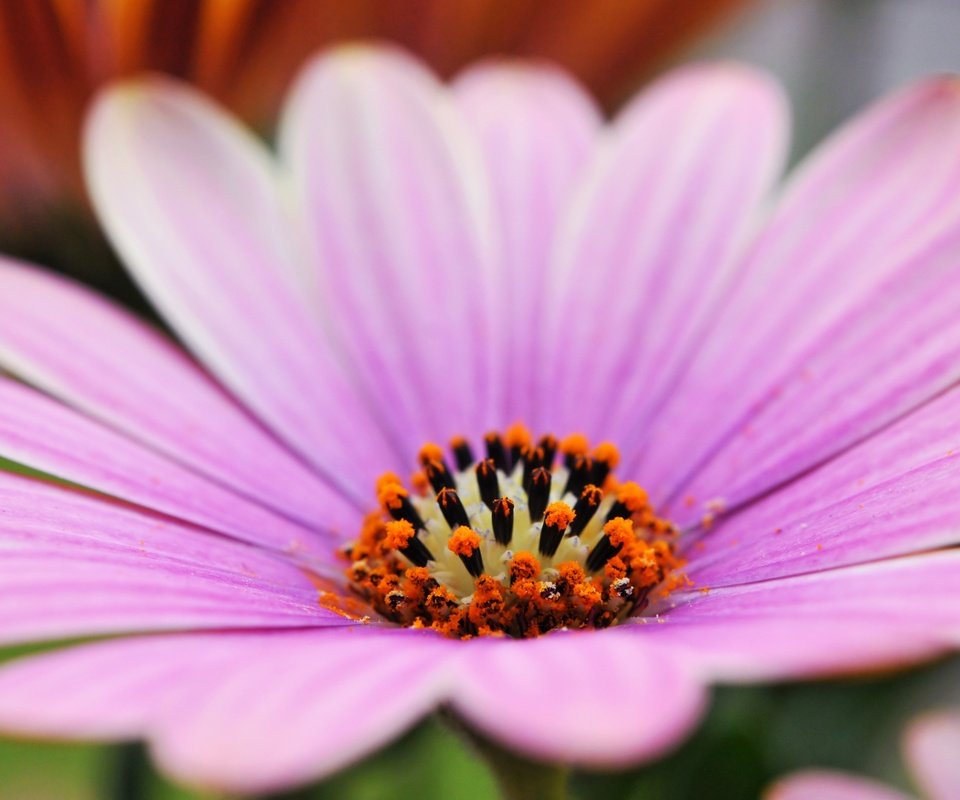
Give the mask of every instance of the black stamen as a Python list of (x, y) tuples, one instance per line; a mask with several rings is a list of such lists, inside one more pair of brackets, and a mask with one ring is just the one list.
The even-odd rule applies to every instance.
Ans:
[(463, 555), (459, 556), (462, 562), (470, 574), (475, 578), (480, 576), (483, 572), (484, 567), (481, 553), (478, 547), (469, 556)]
[(508, 470), (506, 455), (502, 439), (497, 432), (492, 432), (487, 434), (484, 438), (487, 456), (490, 459), (492, 459), (497, 469), (506, 473)]
[(596, 485), (587, 485), (583, 490), (574, 507), (575, 517), (569, 528), (568, 535), (580, 535), (595, 514), (603, 498), (603, 492)]
[(608, 537), (605, 533), (589, 554), (586, 561), (586, 567), (591, 572), (596, 571), (603, 567), (608, 561), (619, 553), (623, 545), (613, 545)]
[(425, 527), (424, 522), (417, 511), (412, 504), (407, 496), (399, 496), (398, 498), (400, 505), (396, 508), (388, 507), (387, 511), (394, 520), (407, 520), (413, 527), (415, 531)]
[(552, 478), (552, 474), (546, 467), (539, 467), (533, 471), (528, 492), (528, 503), (531, 522), (536, 522), (541, 520), (549, 501)]
[(402, 554), (418, 567), (426, 566), (427, 562), (434, 560), (433, 555), (423, 542), (421, 542), (416, 535), (409, 539), (406, 547), (399, 549)]
[(437, 495), (437, 501), (441, 511), (452, 532), (461, 526), (470, 527), (470, 522), (465, 509), (456, 491), (450, 488), (442, 488)]
[(508, 455), (509, 457), (509, 469), (511, 472), (520, 461), (523, 456), (523, 452), (527, 445), (525, 444), (515, 444), (510, 447)]
[(623, 501), (617, 500), (615, 502), (606, 516), (605, 522), (608, 522), (613, 519), (619, 517), (630, 519), (632, 516), (631, 512), (627, 506)]
[(532, 475), (533, 471), (543, 466), (543, 451), (540, 447), (535, 447), (531, 445), (524, 448), (521, 456), (523, 460), (523, 470), (521, 484), (528, 495), (530, 491)]
[(456, 484), (445, 463), (437, 460), (429, 460), (424, 463), (424, 468), (429, 482), (435, 493), (438, 493), (445, 488), (452, 489), (456, 489)]
[(477, 464), (475, 472), (482, 501), (492, 510), (494, 506), (495, 501), (500, 495), (497, 472), (493, 459), (485, 459)]
[(593, 460), (588, 456), (579, 455), (574, 458), (563, 494), (572, 493), (575, 497), (579, 497), (583, 490), (590, 481), (593, 473)]
[(474, 455), (469, 443), (463, 437), (457, 437), (452, 440), (451, 445), (458, 471), (462, 471), (467, 469), (474, 463), (475, 459)]
[(508, 546), (512, 539), (514, 516), (514, 502), (509, 498), (499, 498), (494, 501), (492, 509), (492, 520), (494, 537), (498, 543), (504, 546)]
[(546, 434), (540, 440), (538, 444), (539, 448), (543, 451), (542, 465), (550, 471), (554, 462), (558, 446), (558, 441), (556, 437), (550, 434)]
[(597, 486), (602, 486), (611, 471), (611, 465), (609, 462), (595, 459), (593, 467), (593, 473), (591, 483)]
[(561, 528), (557, 525), (552, 525), (549, 516), (548, 520), (544, 522), (541, 531), (539, 542), (539, 552), (543, 555), (551, 557), (555, 554), (563, 537), (565, 527)]

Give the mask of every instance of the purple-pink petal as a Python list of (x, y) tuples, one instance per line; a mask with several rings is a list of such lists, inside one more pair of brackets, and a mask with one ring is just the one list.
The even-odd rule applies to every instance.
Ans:
[(670, 596), (656, 617), (635, 618), (628, 627), (632, 635), (653, 637), (654, 642), (679, 650), (708, 679), (724, 681), (752, 681), (832, 675), (904, 665), (960, 647), (960, 549), (905, 557), (786, 578), (715, 589), (705, 586)]
[(293, 92), (282, 124), (280, 146), (303, 218), (320, 303), (362, 393), (376, 409), (377, 417), (411, 458), (426, 440), (444, 440), (457, 433), (478, 436), (490, 422), (490, 381), (493, 374), (488, 350), (489, 310), (500, 288), (491, 279), (495, 243), (491, 198), (479, 148), (445, 88), (419, 64), (398, 51), (353, 46), (322, 56), (306, 67)]
[(307, 524), (350, 525), (357, 512), (270, 436), (167, 338), (112, 302), (71, 281), (36, 268), (2, 259), (0, 263), (0, 366), (116, 430), (195, 471)]
[(715, 587), (810, 572), (960, 543), (960, 513), (954, 491), (960, 477), (960, 389), (951, 389), (919, 410), (817, 469), (717, 524), (684, 546), (689, 565), (687, 572), (695, 584)]
[(927, 714), (914, 721), (907, 730), (904, 742), (905, 753), (916, 783), (928, 800), (957, 800), (960, 796), (960, 710), (945, 710)]
[[(714, 470), (724, 465), (724, 444), (739, 435), (766, 433), (751, 422), (753, 408), (776, 392), (787, 374), (803, 375), (802, 355), (871, 294), (890, 305), (877, 289), (910, 265), (923, 272), (922, 254), (947, 257), (933, 252), (933, 245), (960, 226), (960, 195), (954, 190), (960, 177), (960, 89), (954, 78), (924, 82), (880, 103), (828, 140), (797, 172), (737, 271), (720, 319), (649, 431), (640, 430), (624, 467), (640, 467), (640, 476), (658, 498), (681, 496), (704, 463), (715, 457)], [(871, 417), (867, 402), (869, 393), (882, 384), (871, 381), (851, 399), (850, 417), (859, 436), (889, 420), (885, 403)], [(825, 445), (803, 452), (808, 440), (800, 439), (797, 453), (787, 446), (769, 454), (798, 472), (837, 452)], [(726, 486), (700, 481), (701, 502), (723, 493)], [(882, 343), (891, 355), (909, 339), (898, 340), (893, 330)], [(831, 374), (814, 377), (810, 387), (829, 394)], [(852, 369), (871, 355), (869, 342), (846, 363)], [(790, 425), (791, 419), (777, 415), (763, 424)], [(840, 403), (834, 411), (834, 427), (847, 406)], [(902, 407), (902, 399), (891, 392), (890, 405)], [(849, 443), (848, 435), (838, 438), (837, 448)], [(781, 481), (789, 471), (781, 470), (775, 477)], [(754, 490), (759, 492), (762, 481), (754, 480)], [(936, 363), (927, 351), (927, 366)]]
[(321, 607), (318, 590), (301, 568), (261, 549), (96, 496), (7, 473), (0, 473), (0, 602), (0, 640), (5, 644), (131, 631), (274, 626), (347, 625), (351, 621)]
[[(180, 519), (274, 549), (309, 551), (313, 556), (329, 559), (337, 539), (317, 532), (321, 526), (333, 526), (335, 518), (317, 520), (313, 529), (298, 524), (158, 454), (149, 448), (70, 408), (23, 385), (0, 376), (0, 455), (23, 465)], [(337, 533), (350, 534), (359, 529), (358, 513), (351, 529)]]
[(727, 285), (738, 252), (780, 170), (787, 138), (787, 111), (782, 91), (767, 75), (742, 65), (720, 64), (683, 68), (654, 83), (627, 106), (600, 141), (561, 218), (545, 298), (544, 326), (533, 334), (543, 340), (545, 352), (536, 369), (541, 385), (538, 397), (545, 423), (559, 435), (582, 429), (592, 436), (613, 438), (624, 448), (633, 444), (628, 436), (672, 398), (673, 385), (688, 362)]
[(561, 633), (524, 641), (476, 640), (466, 643), (452, 692), (453, 707), (478, 729), (497, 740), (536, 758), (595, 767), (615, 767), (658, 757), (678, 743), (705, 711), (705, 687), (693, 666), (652, 641), (612, 631)]
[(85, 133), (85, 162), (89, 188), (101, 222), (131, 272), (170, 325), (219, 380), (293, 450), (310, 462), (330, 483), (363, 503), (378, 472), (397, 465), (374, 420), (365, 414), (362, 400), (349, 385), (346, 372), (326, 338), (317, 307), (308, 300), (299, 234), (291, 222), (276, 167), (267, 149), (237, 123), (196, 91), (161, 77), (109, 88), (95, 103)]
[(778, 782), (764, 794), (764, 800), (912, 800), (909, 796), (894, 790), (874, 781), (835, 771), (821, 770), (809, 770), (794, 774)]
[(558, 223), (572, 190), (601, 137), (601, 115), (589, 95), (566, 74), (549, 66), (502, 61), (476, 64), (457, 77), (452, 86), (456, 101), (481, 145), (492, 188), (497, 226), (500, 232), (500, 251), (490, 279), (495, 290), (491, 312), (492, 323), (487, 348), (493, 355), (497, 378), (492, 382), (494, 422), (501, 426), (520, 418), (533, 427), (540, 426), (536, 374), (553, 342), (540, 334), (546, 295), (550, 280), (549, 259), (558, 232)]
[[(960, 294), (954, 290), (960, 280), (960, 224), (957, 229), (905, 263), (899, 273), (860, 302), (781, 375), (750, 414), (748, 421), (725, 441), (722, 451), (683, 490), (694, 498), (718, 498), (731, 507), (759, 495), (867, 437), (944, 391), (960, 379)], [(682, 526), (687, 520), (682, 510), (676, 519)]]
[(366, 630), (199, 634), (136, 638), (89, 645), (18, 661), (0, 670), (0, 727), (23, 734), (121, 739), (145, 735), (160, 766), (179, 780), (202, 788), (248, 793), (282, 789), (340, 768), (390, 740), (435, 706), (445, 692), (450, 643), (414, 634), (377, 636)]

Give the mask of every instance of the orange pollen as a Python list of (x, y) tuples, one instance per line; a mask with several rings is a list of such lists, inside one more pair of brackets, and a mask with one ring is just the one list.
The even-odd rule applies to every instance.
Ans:
[(470, 556), (481, 547), (481, 537), (473, 530), (465, 526), (460, 526), (453, 532), (448, 541), (448, 547), (451, 552), (461, 556)]
[(575, 585), (581, 583), (585, 578), (584, 568), (578, 562), (566, 562), (559, 565), (559, 572), (561, 579)]
[(618, 448), (610, 442), (603, 442), (597, 446), (593, 452), (593, 456), (594, 460), (606, 463), (612, 468), (616, 468), (619, 464), (620, 460), (620, 456)]
[(402, 487), (402, 479), (394, 472), (387, 471), (378, 477), (375, 484), (375, 488), (378, 494), (380, 493), (383, 488), (392, 485), (396, 485)]
[(535, 637), (558, 629), (605, 628), (636, 614), (651, 613), (669, 592), (688, 587), (676, 549), (678, 534), (674, 526), (655, 512), (645, 491), (634, 482), (619, 482), (612, 471), (622, 462), (616, 445), (605, 441), (593, 448), (585, 435), (575, 433), (560, 440), (549, 434), (536, 438), (519, 422), (502, 434), (490, 433), (477, 443), (458, 435), (450, 440), (450, 452), (431, 442), (418, 451), (418, 467), (406, 488), (397, 473), (385, 472), (374, 483), (379, 510), (366, 515), (356, 539), (342, 548), (349, 598), (340, 597), (332, 585), (323, 584), (319, 602), (351, 617), (371, 617), (456, 638), (480, 636)]
[(632, 541), (635, 537), (633, 526), (631, 522), (623, 518), (614, 518), (606, 523), (603, 528), (604, 532), (615, 547), (622, 547)]
[(411, 523), (406, 520), (398, 520), (386, 523), (385, 530), (385, 534), (383, 542), (384, 546), (392, 550), (398, 550), (406, 548), (409, 542), (415, 535), (415, 531)]
[(541, 569), (540, 563), (532, 553), (526, 552), (516, 553), (509, 563), (509, 574), (512, 581), (525, 580), (531, 580), (540, 574)]
[(399, 482), (394, 483), (385, 483), (377, 488), (378, 501), (383, 508), (388, 509), (396, 509), (401, 507), (402, 503), (402, 499), (408, 497), (409, 493)]
[(410, 484), (418, 495), (423, 496), (427, 494), (430, 488), (428, 478), (423, 470), (418, 470), (411, 474)]
[(648, 501), (648, 495), (639, 485), (633, 482), (625, 482), (618, 487), (617, 494), (617, 499), (626, 506), (631, 513), (638, 513), (646, 508)]
[(508, 428), (503, 437), (504, 442), (507, 447), (511, 447), (522, 448), (532, 443), (532, 435), (528, 428), (521, 423), (517, 422)]
[(560, 440), (559, 445), (560, 452), (568, 456), (586, 455), (589, 449), (589, 440), (582, 434), (572, 434)]
[(435, 462), (442, 463), (444, 458), (444, 451), (437, 443), (427, 443), (420, 448), (418, 457), (419, 463), (424, 466), (431, 462)]
[(591, 506), (597, 506), (602, 502), (603, 496), (603, 491), (597, 486), (591, 484), (584, 487), (580, 497)]
[(558, 501), (548, 505), (545, 514), (545, 524), (563, 530), (567, 528), (574, 520), (575, 514), (572, 508), (564, 502)]

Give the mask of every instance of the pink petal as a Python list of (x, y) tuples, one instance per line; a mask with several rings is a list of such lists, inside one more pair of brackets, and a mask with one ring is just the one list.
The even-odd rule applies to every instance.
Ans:
[[(767, 396), (751, 411), (748, 422), (726, 441), (720, 454), (685, 489), (694, 498), (719, 498), (728, 506), (737, 506), (855, 444), (939, 394), (960, 379), (960, 293), (954, 291), (960, 280), (960, 225), (953, 234), (905, 265), (901, 272), (854, 307), (849, 315), (832, 327), (771, 387)], [(676, 521), (686, 523), (683, 512)]]
[(782, 91), (768, 76), (743, 66), (722, 64), (681, 69), (652, 85), (625, 109), (602, 141), (561, 222), (545, 304), (545, 321), (535, 334), (551, 349), (548, 362), (535, 365), (542, 382), (539, 397), (546, 406), (549, 426), (561, 433), (583, 428), (594, 436), (616, 436), (621, 444), (628, 444), (623, 435), (645, 422), (669, 398), (679, 373), (686, 365), (729, 280), (734, 259), (764, 197), (779, 173), (785, 148), (787, 112)]
[(494, 267), (495, 295), (490, 349), (496, 356), (494, 414), (499, 425), (521, 419), (534, 426), (538, 423), (534, 376), (541, 362), (543, 345), (554, 345), (542, 337), (540, 324), (548, 282), (548, 257), (557, 232), (557, 222), (573, 187), (597, 141), (601, 116), (589, 96), (572, 79), (553, 67), (491, 62), (467, 69), (453, 84), (456, 99), (481, 143), (492, 184), (502, 248)]
[(129, 269), (170, 324), (219, 379), (293, 449), (303, 455), (331, 484), (366, 502), (375, 475), (392, 466), (390, 453), (376, 426), (364, 413), (362, 401), (349, 386), (324, 335), (317, 311), (306, 301), (296, 229), (289, 221), (280, 190), (280, 178), (265, 148), (210, 101), (183, 85), (159, 77), (117, 86), (99, 97), (89, 119), (84, 143), (88, 183), (99, 217)]
[[(24, 465), (149, 508), (244, 540), (278, 549), (307, 548), (327, 558), (336, 541), (296, 524), (189, 470), (99, 423), (23, 385), (0, 377), (0, 455)], [(356, 518), (350, 532), (359, 530), (360, 520)], [(329, 524), (329, 520), (321, 519), (317, 525)]]
[(715, 589), (705, 587), (670, 596), (658, 617), (638, 618), (628, 629), (634, 636), (651, 636), (656, 643), (675, 649), (702, 674), (721, 681), (757, 681), (851, 673), (898, 667), (960, 647), (960, 549), (884, 561), (789, 578)]
[(480, 152), (444, 88), (422, 67), (398, 51), (352, 46), (324, 55), (308, 66), (295, 88), (282, 125), (281, 145), (309, 235), (324, 310), (366, 396), (378, 405), (380, 417), (412, 456), (421, 443), (458, 433), (477, 435), (489, 421), (488, 310), (497, 288), (490, 279), (492, 219), (488, 189)]
[(911, 800), (908, 796), (873, 781), (839, 772), (823, 770), (809, 770), (796, 773), (778, 782), (765, 793), (764, 800)]
[(943, 712), (926, 714), (911, 724), (905, 737), (905, 748), (907, 757), (918, 785), (929, 800), (957, 800), (960, 796), (960, 712)]
[[(747, 468), (745, 450), (726, 457), (723, 445), (740, 434), (762, 437), (775, 418), (778, 431), (794, 421), (786, 414), (803, 412), (804, 404), (784, 405), (782, 412), (752, 424), (754, 409), (783, 391), (786, 377), (796, 381), (813, 354), (823, 371), (814, 374), (809, 386), (822, 400), (848, 375), (837, 362), (827, 371), (823, 353), (811, 354), (812, 345), (833, 330), (845, 331), (851, 372), (874, 355), (869, 339), (854, 348), (855, 312), (864, 299), (872, 296), (889, 310), (896, 299), (877, 291), (894, 274), (930, 266), (947, 276), (932, 246), (960, 224), (960, 195), (954, 190), (960, 177), (960, 153), (955, 144), (960, 132), (960, 93), (955, 79), (939, 79), (918, 85), (880, 103), (835, 135), (798, 170), (768, 222), (737, 271), (736, 284), (725, 305), (723, 315), (652, 430), (635, 441), (642, 478), (661, 496), (680, 497), (703, 464), (716, 455), (714, 470), (729, 469), (734, 457)], [(831, 409), (833, 416), (817, 433), (829, 431), (836, 441), (811, 443), (809, 437), (763, 450), (763, 457), (777, 461), (769, 479), (763, 470), (745, 475), (743, 491), (757, 492), (789, 473), (795, 475), (890, 420), (891, 408), (902, 410), (908, 401), (893, 378), (883, 385), (870, 381), (846, 402)], [(899, 340), (894, 329), (878, 344), (890, 357), (911, 342), (908, 334)], [(706, 501), (728, 487), (700, 480), (698, 501)], [(915, 391), (917, 398), (937, 390), (929, 382)], [(883, 310), (862, 311), (877, 323)], [(924, 357), (932, 370), (935, 360), (928, 347)], [(922, 262), (924, 253), (934, 254), (932, 266)], [(887, 369), (877, 369), (874, 377), (881, 381)], [(918, 276), (930, 290), (930, 278)]]
[(450, 644), (431, 637), (300, 631), (264, 633), (223, 633), (139, 638), (88, 645), (18, 661), (0, 670), (0, 728), (13, 733), (111, 739), (147, 736), (159, 765), (176, 779), (211, 790), (250, 793), (275, 791), (337, 770), (395, 737), (438, 703), (444, 690), (445, 655)]
[(556, 634), (530, 640), (475, 640), (468, 643), (456, 670), (456, 682), (452, 701), (455, 709), (482, 732), (535, 758), (596, 767), (617, 767), (660, 756), (687, 734), (705, 710), (705, 690), (692, 671), (655, 643), (617, 631)]
[(960, 543), (960, 510), (957, 505), (955, 488), (960, 478), (960, 390), (952, 389), (929, 404), (830, 462), (727, 518), (697, 538), (697, 543), (685, 549), (690, 563), (687, 572), (696, 584), (716, 587), (820, 570)]
[(0, 259), (0, 365), (140, 443), (234, 490), (310, 525), (322, 521), (349, 526), (357, 512), (251, 420), (230, 398), (164, 337), (116, 305), (70, 281), (35, 268)]
[(319, 593), (302, 569), (262, 550), (105, 499), (7, 473), (0, 474), (0, 635), (3, 644), (128, 631), (197, 628), (350, 624), (348, 620), (321, 607)]

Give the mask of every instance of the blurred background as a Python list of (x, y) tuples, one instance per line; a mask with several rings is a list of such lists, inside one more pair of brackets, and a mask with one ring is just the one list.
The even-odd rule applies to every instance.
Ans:
[[(78, 135), (85, 103), (103, 81), (144, 69), (158, 69), (192, 80), (225, 102), (268, 138), (284, 90), (303, 58), (325, 43), (345, 38), (390, 38), (422, 54), (446, 77), (475, 58), (497, 53), (553, 59), (577, 74), (611, 114), (626, 96), (663, 69), (690, 59), (738, 59), (765, 66), (780, 77), (793, 100), (795, 117), (794, 162), (846, 117), (890, 89), (930, 72), (960, 72), (960, 2), (953, 0), (304, 0), (0, 0), (0, 251), (26, 257), (77, 277), (147, 314), (148, 309), (111, 254), (89, 215), (78, 170)], [(898, 749), (899, 728), (910, 715), (948, 700), (960, 707), (960, 662), (950, 660), (909, 673), (807, 685), (720, 689), (705, 726), (671, 758), (628, 774), (576, 774), (572, 788), (578, 798), (753, 798), (778, 775), (805, 766), (833, 766), (873, 775), (907, 789)], [(0, 741), (0, 800), (86, 800), (127, 797), (196, 800), (202, 796), (173, 786), (149, 770), (141, 749)], [(384, 752), (346, 772), (289, 798), (495, 798), (492, 779), (459, 741), (430, 720)]]

